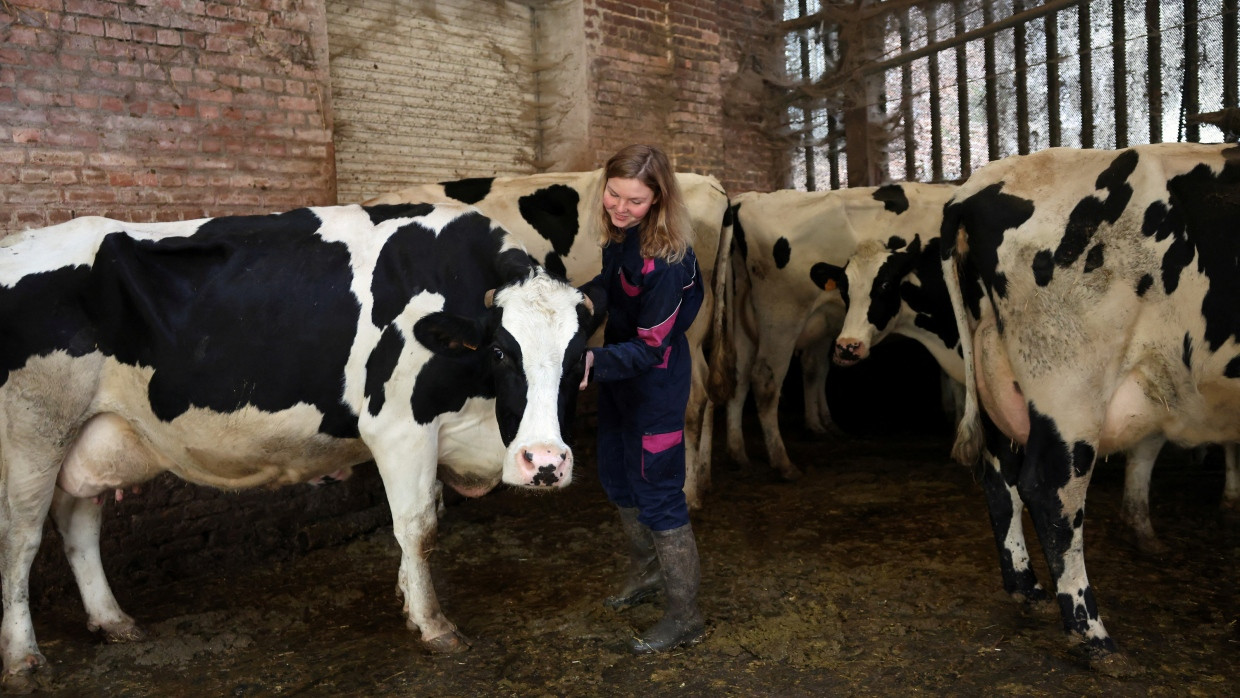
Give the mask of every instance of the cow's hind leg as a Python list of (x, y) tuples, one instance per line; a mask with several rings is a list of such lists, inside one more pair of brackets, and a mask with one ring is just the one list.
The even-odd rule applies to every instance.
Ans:
[(1240, 445), (1232, 443), (1224, 445), (1225, 465), (1225, 482), (1222, 503), (1224, 510), (1240, 515), (1240, 458), (1237, 453)]
[(57, 488), (53, 501), (52, 514), (63, 539), (65, 552), (75, 577), (88, 618), (88, 628), (92, 631), (103, 630), (107, 642), (130, 642), (144, 639), (145, 635), (137, 626), (134, 620), (121, 609), (108, 584), (102, 565), (99, 546), (103, 506), (92, 498), (76, 498)]
[(985, 494), (990, 521), (999, 556), (1000, 568), (1005, 591), (1018, 601), (1030, 603), (1046, 601), (1048, 596), (1032, 568), (1025, 538), (1022, 518), (1023, 506), (1017, 487), (1017, 482), (1024, 458), (1024, 450), (1005, 437), (987, 417), (983, 414), (983, 428), (986, 438), (986, 446), (980, 466), (982, 487)]
[(1065, 631), (1083, 643), (1089, 655), (1092, 667), (1109, 674), (1127, 674), (1139, 670), (1116, 651), (1116, 645), (1104, 627), (1093, 591), (1087, 576), (1083, 548), (1086, 493), (1096, 456), (1096, 446), (1085, 439), (1068, 441), (1052, 419), (1039, 413), (1031, 403), (1029, 408), (1030, 430), (1026, 451), (1026, 461), (1019, 478), (1019, 491), (1029, 510), (1056, 585), (1056, 594)]

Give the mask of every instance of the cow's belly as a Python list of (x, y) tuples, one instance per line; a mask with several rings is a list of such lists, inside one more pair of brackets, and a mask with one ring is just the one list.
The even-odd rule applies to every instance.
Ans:
[(61, 466), (60, 486), (74, 496), (93, 496), (109, 490), (143, 482), (166, 470), (189, 482), (226, 489), (282, 485), (306, 481), (370, 459), (369, 451), (360, 439), (338, 439), (317, 432), (323, 414), (305, 403), (275, 413), (246, 406), (227, 414), (194, 407), (167, 423), (155, 417), (146, 398), (150, 371), (111, 364), (106, 372), (90, 414)]

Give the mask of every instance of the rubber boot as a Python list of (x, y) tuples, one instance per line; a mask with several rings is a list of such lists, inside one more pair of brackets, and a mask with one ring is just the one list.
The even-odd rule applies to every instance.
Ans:
[(663, 577), (650, 530), (638, 521), (639, 510), (635, 508), (619, 508), (621, 524), (629, 544), (629, 558), (627, 571), (615, 594), (604, 600), (604, 605), (617, 610), (628, 608), (639, 604), (655, 595), (663, 587)]
[(697, 547), (690, 524), (672, 530), (652, 532), (655, 547), (664, 577), (666, 601), (663, 617), (642, 635), (629, 640), (629, 649), (636, 654), (646, 654), (666, 651), (682, 646), (696, 644), (705, 636), (704, 622), (697, 605), (700, 571)]

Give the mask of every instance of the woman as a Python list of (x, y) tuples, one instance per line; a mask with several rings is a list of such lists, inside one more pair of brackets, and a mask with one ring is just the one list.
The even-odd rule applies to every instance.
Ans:
[(603, 347), (587, 351), (583, 389), (591, 378), (599, 383), (598, 434), (598, 477), (610, 501), (618, 507), (629, 546), (629, 570), (618, 592), (604, 602), (617, 610), (637, 605), (664, 587), (666, 599), (663, 617), (641, 636), (630, 639), (630, 650), (640, 654), (663, 651), (702, 640), (705, 625), (697, 606), (699, 561), (683, 489), (685, 477), (684, 417), (691, 384), (691, 359), (685, 334), (704, 299), (699, 269), (691, 244), (692, 231), (686, 207), (666, 155), (654, 147), (634, 144), (619, 151), (605, 164), (597, 221), (603, 252), (602, 273), (587, 285), (606, 292), (608, 316)]

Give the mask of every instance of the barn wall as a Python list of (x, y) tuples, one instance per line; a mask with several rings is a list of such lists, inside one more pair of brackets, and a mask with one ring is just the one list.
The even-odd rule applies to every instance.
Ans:
[(532, 173), (537, 141), (536, 84), (534, 71), (533, 10), (526, 4), (496, 0), (327, 0), (339, 202), (355, 202), (418, 182), (433, 182), (467, 177)]
[(784, 159), (782, 148), (769, 142), (761, 133), (759, 119), (749, 107), (754, 102), (765, 103), (763, 86), (746, 83), (748, 58), (757, 50), (764, 56), (773, 45), (767, 36), (774, 24), (772, 3), (762, 0), (585, 0), (585, 38), (590, 60), (591, 91), (595, 97), (587, 147), (597, 167), (614, 151), (629, 142), (650, 142), (665, 147), (678, 170), (715, 175), (729, 192), (779, 189)]
[(61, 222), (80, 215), (99, 214), (144, 221), (195, 218), (206, 214), (267, 212), (335, 200), (325, 32), (322, 3), (297, 0), (187, 0), (179, 2), (84, 0), (5, 0), (0, 11), (0, 233)]

